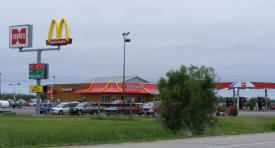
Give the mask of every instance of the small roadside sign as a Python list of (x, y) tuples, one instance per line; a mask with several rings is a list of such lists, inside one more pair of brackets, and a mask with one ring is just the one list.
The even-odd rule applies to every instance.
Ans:
[(32, 93), (43, 92), (43, 86), (30, 86), (30, 92)]

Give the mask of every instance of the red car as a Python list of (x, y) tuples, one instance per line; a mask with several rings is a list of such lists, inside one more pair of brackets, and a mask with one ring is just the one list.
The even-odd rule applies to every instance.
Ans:
[(269, 110), (274, 110), (275, 108), (275, 103), (271, 103), (269, 107), (271, 109)]

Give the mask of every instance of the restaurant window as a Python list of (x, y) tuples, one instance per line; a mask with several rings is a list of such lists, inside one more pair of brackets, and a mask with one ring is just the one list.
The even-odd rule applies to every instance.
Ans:
[(137, 97), (136, 101), (140, 103), (144, 103), (144, 96), (137, 96)]
[(110, 96), (108, 95), (102, 95), (102, 103), (109, 103), (110, 99)]
[(131, 101), (131, 96), (127, 96), (127, 102), (130, 103)]
[(116, 101), (117, 99), (118, 101), (118, 97), (114, 95), (112, 97), (112, 102)]

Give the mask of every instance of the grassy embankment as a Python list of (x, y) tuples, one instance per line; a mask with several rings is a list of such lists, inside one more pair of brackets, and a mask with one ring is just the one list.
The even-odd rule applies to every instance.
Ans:
[[(175, 134), (162, 127), (157, 120), (145, 118), (136, 118), (132, 121), (129, 121), (122, 117), (111, 119), (113, 117), (106, 117), (100, 118), (86, 116), (80, 117), (67, 116), (65, 117), (56, 116), (42, 117), (36, 117), (20, 115), (8, 117), (0, 116), (0, 147), (29, 147), (48, 146), (65, 145), (88, 144), (111, 143), (129, 141), (136, 141), (155, 140), (177, 138), (182, 138), (186, 137), (180, 134)], [(267, 132), (275, 131), (275, 117), (239, 117), (237, 118), (219, 118), (217, 125), (211, 129), (207, 129), (204, 134), (198, 136), (207, 136), (222, 135)]]

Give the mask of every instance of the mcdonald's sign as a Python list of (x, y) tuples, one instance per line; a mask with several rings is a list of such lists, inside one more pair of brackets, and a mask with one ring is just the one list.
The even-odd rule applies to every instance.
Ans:
[[(59, 24), (56, 19), (54, 19), (52, 20), (50, 26), (48, 36), (48, 40), (46, 40), (46, 45), (58, 46), (63, 45), (71, 44), (72, 43), (72, 39), (70, 38), (70, 34), (68, 22), (66, 19), (62, 18)], [(65, 26), (65, 30), (66, 38), (64, 39), (62, 39), (62, 35), (63, 25)], [(52, 39), (53, 35), (53, 30), (55, 25), (56, 29), (56, 39)]]

